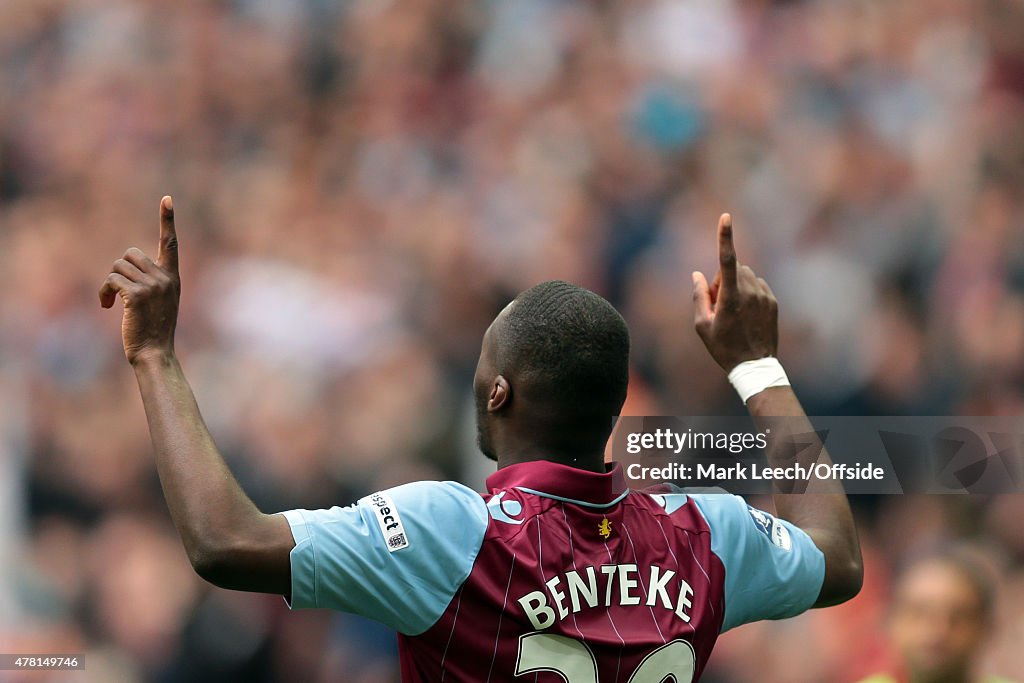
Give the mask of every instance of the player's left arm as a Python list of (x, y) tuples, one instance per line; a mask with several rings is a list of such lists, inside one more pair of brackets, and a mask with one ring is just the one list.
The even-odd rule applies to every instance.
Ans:
[(180, 292), (177, 238), (171, 197), (164, 197), (160, 204), (160, 240), (155, 262), (135, 247), (116, 260), (99, 293), (102, 307), (111, 308), (119, 296), (124, 304), (122, 333), (125, 355), (135, 371), (147, 417), (160, 480), (173, 521), (181, 537), (193, 568), (207, 581), (226, 588), (284, 595), (290, 594), (290, 553), (295, 544), (286, 518), (262, 513), (242, 490), (218, 450), (206, 426), (174, 350), (174, 339)]
[[(702, 273), (694, 273), (695, 324), (698, 333), (713, 357), (728, 374), (743, 362), (776, 357), (778, 344), (778, 310), (776, 298), (766, 281), (758, 277), (750, 267), (738, 264), (733, 239), (732, 217), (723, 213), (718, 226), (719, 274), (710, 286)], [(814, 606), (821, 607), (842, 603), (859, 593), (863, 579), (863, 565), (857, 533), (849, 503), (841, 482), (834, 480), (813, 480), (802, 494), (777, 489), (773, 497), (778, 515), (805, 532), (824, 555), (825, 571), (820, 592)], [(772, 386), (750, 397), (746, 406), (760, 427), (772, 426), (774, 435), (784, 432), (814, 435), (814, 429), (792, 388), (788, 386)], [(783, 439), (773, 438), (765, 454), (771, 466), (787, 466), (795, 459)], [(809, 464), (832, 464), (826, 448), (806, 449), (799, 459), (814, 458)]]

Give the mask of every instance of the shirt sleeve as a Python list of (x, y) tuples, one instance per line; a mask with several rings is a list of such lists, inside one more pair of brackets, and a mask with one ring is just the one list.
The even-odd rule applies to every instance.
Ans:
[(328, 608), (365, 616), (410, 636), (425, 632), (441, 617), (451, 600), (470, 573), (483, 540), (489, 518), (481, 495), (456, 482), (418, 482), (375, 493), (346, 508), (336, 507), (324, 510), (292, 510), (283, 513), (289, 524), (296, 545), (291, 552), (291, 608)]
[(711, 529), (711, 550), (722, 560), (725, 570), (725, 614), (722, 631), (747, 623), (764, 619), (780, 619), (795, 616), (809, 609), (816, 602), (823, 583), (825, 567), (824, 556), (805, 532), (794, 525), (748, 505), (742, 497), (726, 494), (700, 494), (691, 496)]

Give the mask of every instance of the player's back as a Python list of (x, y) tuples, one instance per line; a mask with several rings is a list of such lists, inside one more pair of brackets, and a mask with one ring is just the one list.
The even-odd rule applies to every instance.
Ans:
[[(492, 490), (485, 498), (490, 520), (472, 571), (456, 596), (454, 604), (428, 633), (409, 641), (409, 664), (420, 670), (420, 680), (435, 680), (428, 672), (434, 666), (437, 680), (504, 681), (526, 673), (538, 681), (662, 681), (671, 673), (677, 681), (686, 682), (705, 663), (723, 620), (723, 565), (711, 551), (708, 525), (684, 494), (656, 495), (626, 491), (620, 476), (592, 475), (550, 463), (533, 463), (501, 471), (488, 482)], [(441, 657), (432, 662), (431, 652)]]
[(453, 482), (420, 482), (372, 495), (351, 508), (287, 513), (297, 544), (292, 556), (293, 600), (296, 606), (331, 607), (372, 617), (399, 630), (403, 681), (477, 683), (522, 680), (577, 683), (658, 683), (672, 676), (679, 683), (698, 679), (720, 631), (756, 619), (790, 617), (813, 605), (824, 574), (823, 556), (803, 532), (726, 494), (689, 495), (677, 490), (629, 491), (620, 467), (602, 475), (542, 460), (504, 467), (488, 479), (488, 493), (481, 495)]
[(630, 492), (620, 469), (600, 475), (542, 461), (507, 467), (488, 479), (486, 530), (469, 576), (436, 624), (420, 637), (402, 639), (404, 674), (407, 680), (506, 681), (528, 674), (526, 680), (579, 682), (662, 681), (672, 674), (679, 683), (695, 680), (706, 665), (725, 620), (725, 565), (713, 536), (712, 523), (721, 529), (723, 538), (738, 541), (728, 527), (734, 520), (758, 528), (747, 507), (736, 497), (717, 495), (703, 497), (674, 493)]

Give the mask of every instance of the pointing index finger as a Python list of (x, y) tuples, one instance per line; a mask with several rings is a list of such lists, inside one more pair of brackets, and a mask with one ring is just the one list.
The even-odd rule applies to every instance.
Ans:
[(737, 259), (733, 239), (732, 218), (730, 214), (724, 212), (719, 219), (718, 228), (719, 261), (721, 277), (721, 294), (726, 294), (735, 291), (738, 279)]
[(173, 202), (172, 197), (168, 195), (163, 197), (160, 203), (160, 235), (157, 259), (158, 265), (177, 274), (178, 268), (178, 241), (175, 228)]

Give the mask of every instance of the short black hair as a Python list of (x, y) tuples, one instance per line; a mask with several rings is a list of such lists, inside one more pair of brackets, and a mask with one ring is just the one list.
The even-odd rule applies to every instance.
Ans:
[(625, 320), (609, 302), (594, 292), (565, 281), (555, 280), (540, 283), (517, 295), (497, 333), (498, 343), (497, 359), (501, 371), (516, 379), (513, 391), (525, 392), (530, 402), (555, 412), (565, 420), (608, 420), (619, 414), (626, 395), (629, 375), (629, 332)]

